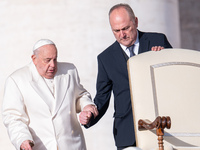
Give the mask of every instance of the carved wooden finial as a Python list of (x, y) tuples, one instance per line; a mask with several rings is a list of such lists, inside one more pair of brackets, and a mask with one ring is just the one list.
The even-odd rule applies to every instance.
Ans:
[(163, 139), (164, 132), (164, 128), (170, 129), (171, 127), (171, 120), (169, 116), (165, 117), (161, 117), (159, 116), (152, 122), (151, 122), (148, 120), (141, 120), (141, 118), (138, 122), (138, 129), (141, 130), (151, 130), (155, 128), (156, 128), (156, 133), (158, 137), (158, 144), (159, 150), (164, 150)]

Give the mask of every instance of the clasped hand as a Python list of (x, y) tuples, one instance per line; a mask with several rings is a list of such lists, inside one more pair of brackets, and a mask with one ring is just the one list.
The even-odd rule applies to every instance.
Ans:
[(34, 145), (34, 143), (32, 141), (28, 140), (27, 140), (23, 142), (20, 147), (20, 150), (32, 150), (32, 148)]
[(95, 119), (98, 114), (98, 111), (95, 105), (93, 105), (91, 104), (86, 106), (82, 109), (84, 110), (79, 114), (79, 120), (82, 125), (84, 125), (88, 124), (93, 114), (94, 117)]

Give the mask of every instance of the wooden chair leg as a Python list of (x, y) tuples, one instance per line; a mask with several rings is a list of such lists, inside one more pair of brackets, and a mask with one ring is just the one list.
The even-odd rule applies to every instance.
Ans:
[(159, 128), (155, 130), (157, 131), (156, 132), (158, 137), (158, 144), (159, 150), (164, 150), (163, 140), (164, 130), (160, 128)]

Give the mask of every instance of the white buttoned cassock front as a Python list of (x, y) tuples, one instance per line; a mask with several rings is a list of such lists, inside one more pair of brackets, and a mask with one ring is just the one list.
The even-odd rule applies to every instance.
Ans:
[(26, 140), (33, 140), (35, 145), (32, 150), (85, 150), (86, 148), (85, 142), (82, 130), (77, 118), (77, 113), (81, 111), (86, 105), (90, 104), (94, 104), (91, 99), (90, 95), (83, 87), (80, 83), (78, 74), (76, 68), (73, 64), (67, 63), (58, 63), (58, 70), (54, 78), (54, 84), (55, 92), (53, 97), (51, 92), (47, 86), (44, 80), (39, 74), (34, 64), (30, 62), (30, 64), (16, 71), (8, 77), (5, 86), (4, 96), (2, 108), (3, 117), (3, 121), (6, 127), (11, 141), (17, 150), (20, 150), (20, 146), (22, 142)]

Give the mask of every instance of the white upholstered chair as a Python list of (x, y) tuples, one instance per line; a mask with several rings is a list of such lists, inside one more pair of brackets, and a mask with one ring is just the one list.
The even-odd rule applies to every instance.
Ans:
[[(134, 122), (137, 147), (143, 150), (148, 150), (163, 149), (163, 144), (165, 150), (200, 150), (200, 52), (192, 50), (182, 49), (166, 49), (156, 52), (150, 51), (130, 58), (127, 63), (128, 67), (130, 87), (132, 103)], [(164, 140), (162, 140), (162, 133), (163, 135)]]

